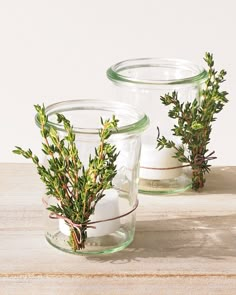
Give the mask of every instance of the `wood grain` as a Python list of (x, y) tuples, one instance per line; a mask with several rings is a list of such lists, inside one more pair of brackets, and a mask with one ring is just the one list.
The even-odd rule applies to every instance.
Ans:
[(108, 255), (94, 256), (80, 256), (67, 254), (59, 251), (50, 246), (44, 239), (42, 218), (43, 210), (41, 199), (43, 192), (43, 188), (32, 165), (28, 164), (0, 164), (0, 294), (145, 294), (201, 294), (236, 294), (236, 167), (215, 167), (208, 179), (206, 191), (201, 193), (187, 192), (181, 195), (163, 196), (151, 196), (139, 195), (140, 205), (137, 211), (137, 223), (135, 240), (130, 246), (121, 252)]

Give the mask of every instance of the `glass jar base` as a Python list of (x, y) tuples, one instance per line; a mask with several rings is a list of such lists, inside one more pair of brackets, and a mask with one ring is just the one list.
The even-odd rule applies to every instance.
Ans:
[(121, 228), (113, 233), (105, 236), (97, 237), (88, 237), (85, 244), (85, 248), (81, 250), (73, 251), (68, 243), (68, 236), (65, 236), (62, 232), (58, 231), (53, 234), (46, 233), (46, 240), (54, 247), (62, 251), (73, 254), (78, 255), (88, 255), (107, 254), (117, 252), (125, 248), (133, 241), (134, 235), (134, 231), (128, 231), (125, 229)]
[(139, 180), (139, 193), (153, 195), (160, 195), (180, 193), (185, 191), (189, 189), (191, 189), (192, 184), (191, 183), (191, 178), (186, 175), (182, 175), (178, 177), (173, 179), (156, 180), (142, 179)]

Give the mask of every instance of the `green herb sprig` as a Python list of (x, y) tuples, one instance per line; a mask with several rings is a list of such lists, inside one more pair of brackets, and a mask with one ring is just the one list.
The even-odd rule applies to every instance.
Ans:
[(66, 134), (62, 139), (55, 128), (49, 124), (44, 106), (35, 105), (40, 126), (41, 135), (43, 139), (42, 150), (47, 157), (48, 161), (48, 168), (39, 163), (39, 158), (29, 149), (24, 151), (21, 147), (17, 147), (13, 152), (31, 160), (36, 165), (38, 173), (42, 181), (46, 187), (46, 194), (57, 199), (57, 204), (49, 206), (47, 209), (55, 214), (66, 218), (75, 224), (82, 224), (79, 228), (67, 223), (70, 228), (70, 235), (68, 243), (74, 251), (84, 249), (87, 236), (87, 224), (90, 220), (90, 215), (94, 213), (96, 204), (104, 197), (104, 190), (111, 188), (113, 179), (117, 173), (115, 162), (117, 158), (116, 147), (108, 142), (113, 130), (117, 128), (118, 121), (114, 116), (110, 119), (103, 121), (101, 118), (101, 123), (102, 127), (99, 132), (100, 141), (99, 145), (95, 150), (95, 157), (90, 156), (89, 161), (88, 168), (85, 168), (79, 157), (79, 152), (77, 148), (75, 134), (69, 120), (68, 120), (61, 114), (57, 114), (57, 122), (63, 124)]
[(180, 137), (182, 145), (178, 146), (172, 141), (167, 139), (163, 136), (157, 139), (157, 146), (159, 149), (166, 148), (173, 148), (176, 150), (175, 157), (182, 163), (186, 163), (190, 165), (192, 169), (192, 189), (197, 190), (204, 187), (205, 179), (205, 174), (210, 172), (210, 165), (208, 161), (216, 157), (211, 157), (214, 152), (209, 152), (207, 147), (210, 142), (210, 137), (212, 129), (212, 122), (216, 121), (216, 116), (223, 108), (228, 101), (226, 97), (228, 93), (220, 89), (221, 83), (225, 82), (224, 78), (226, 74), (225, 69), (218, 72), (214, 69), (214, 64), (213, 55), (207, 52), (204, 59), (208, 66), (208, 77), (205, 83), (205, 88), (200, 92), (200, 97), (196, 98), (191, 102), (181, 103), (178, 97), (178, 93), (174, 91), (172, 94), (167, 94), (162, 97), (161, 98), (162, 103), (167, 106), (172, 106), (168, 114), (170, 118), (175, 119), (177, 123), (174, 126), (172, 130), (174, 136)]

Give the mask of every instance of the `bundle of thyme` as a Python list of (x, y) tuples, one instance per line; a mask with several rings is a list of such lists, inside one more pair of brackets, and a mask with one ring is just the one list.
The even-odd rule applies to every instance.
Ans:
[(205, 174), (210, 172), (210, 165), (208, 161), (216, 158), (211, 155), (215, 152), (209, 152), (207, 147), (210, 141), (210, 137), (212, 129), (212, 124), (216, 119), (216, 114), (220, 112), (228, 101), (226, 97), (228, 93), (225, 91), (221, 91), (220, 84), (224, 82), (224, 78), (226, 74), (225, 69), (218, 72), (214, 69), (214, 64), (213, 55), (207, 52), (204, 59), (208, 66), (208, 77), (205, 83), (205, 88), (200, 92), (200, 97), (196, 98), (191, 102), (181, 103), (178, 97), (178, 93), (174, 91), (172, 94), (167, 94), (161, 97), (162, 103), (167, 106), (172, 106), (168, 114), (170, 118), (175, 119), (177, 123), (174, 126), (172, 130), (175, 136), (180, 137), (182, 144), (181, 146), (177, 146), (173, 141), (167, 139), (163, 136), (157, 139), (157, 146), (159, 149), (166, 148), (174, 148), (176, 151), (175, 156), (180, 162), (188, 164), (192, 169), (192, 189), (197, 190), (204, 187), (205, 179)]
[(30, 149), (24, 150), (18, 146), (13, 152), (31, 160), (36, 165), (38, 173), (42, 181), (46, 187), (46, 194), (57, 199), (57, 204), (49, 206), (47, 209), (58, 218), (62, 217), (70, 228), (70, 235), (68, 243), (74, 251), (79, 250), (84, 248), (87, 235), (88, 222), (90, 221), (90, 215), (94, 213), (96, 204), (104, 197), (104, 190), (108, 189), (112, 187), (112, 181), (117, 172), (115, 162), (117, 158), (116, 147), (107, 142), (113, 130), (117, 128), (118, 120), (113, 116), (111, 120), (109, 119), (105, 121), (101, 120), (102, 127), (99, 132), (100, 141), (99, 145), (95, 150), (95, 157), (90, 156), (89, 161), (88, 168), (85, 168), (79, 157), (79, 153), (75, 141), (75, 134), (69, 120), (68, 120), (61, 114), (57, 114), (57, 122), (63, 124), (66, 135), (61, 139), (55, 127), (49, 126), (48, 117), (45, 111), (45, 107), (37, 105), (35, 107), (40, 125), (41, 133), (43, 139), (42, 150), (46, 155), (48, 160), (48, 168), (40, 164), (38, 157), (32, 153)]

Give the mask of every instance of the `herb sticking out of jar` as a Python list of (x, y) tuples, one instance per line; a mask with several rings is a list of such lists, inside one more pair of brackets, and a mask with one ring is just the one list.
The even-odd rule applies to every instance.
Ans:
[(200, 94), (200, 98), (196, 98), (191, 102), (182, 103), (179, 99), (177, 91), (172, 92), (172, 94), (167, 94), (161, 97), (161, 100), (164, 105), (173, 107), (168, 113), (169, 117), (177, 121), (172, 130), (174, 136), (180, 137), (182, 144), (181, 146), (177, 146), (173, 141), (167, 140), (164, 136), (157, 138), (157, 146), (159, 149), (166, 148), (175, 148), (175, 156), (181, 163), (185, 163), (192, 167), (192, 189), (197, 190), (203, 188), (206, 180), (205, 178), (205, 174), (210, 172), (210, 166), (209, 161), (215, 159), (213, 150), (211, 153), (208, 149), (208, 145), (210, 142), (210, 137), (212, 129), (212, 123), (216, 120), (216, 116), (223, 108), (228, 101), (226, 97), (228, 93), (220, 89), (221, 84), (225, 81), (224, 78), (226, 74), (225, 69), (218, 72), (214, 69), (214, 64), (213, 55), (207, 52), (204, 59), (208, 66), (208, 77), (205, 83), (205, 87)]
[(105, 195), (104, 191), (108, 189), (112, 188), (112, 181), (117, 173), (115, 164), (118, 154), (115, 146), (110, 144), (108, 140), (111, 135), (113, 130), (117, 129), (118, 120), (113, 115), (112, 119), (101, 120), (102, 127), (99, 132), (99, 137), (100, 141), (98, 146), (95, 150), (95, 155), (89, 157), (89, 163), (87, 168), (85, 168), (79, 157), (79, 152), (75, 140), (75, 135), (70, 121), (61, 114), (57, 114), (57, 120), (58, 124), (62, 124), (66, 133), (65, 137), (60, 137), (56, 128), (49, 124), (48, 117), (43, 106), (36, 105), (37, 117), (40, 124), (40, 129), (43, 140), (42, 147), (42, 151), (47, 155), (48, 168), (39, 163), (39, 158), (29, 149), (27, 150), (17, 147), (13, 152), (31, 160), (36, 165), (38, 173), (42, 181), (46, 187), (46, 194), (56, 199), (56, 205), (51, 205), (46, 208), (50, 213), (49, 217), (57, 219), (63, 219), (70, 229), (69, 241), (68, 242), (71, 248), (75, 251), (85, 248), (85, 244), (87, 237), (87, 230), (89, 226), (90, 215), (94, 213), (96, 205)]

